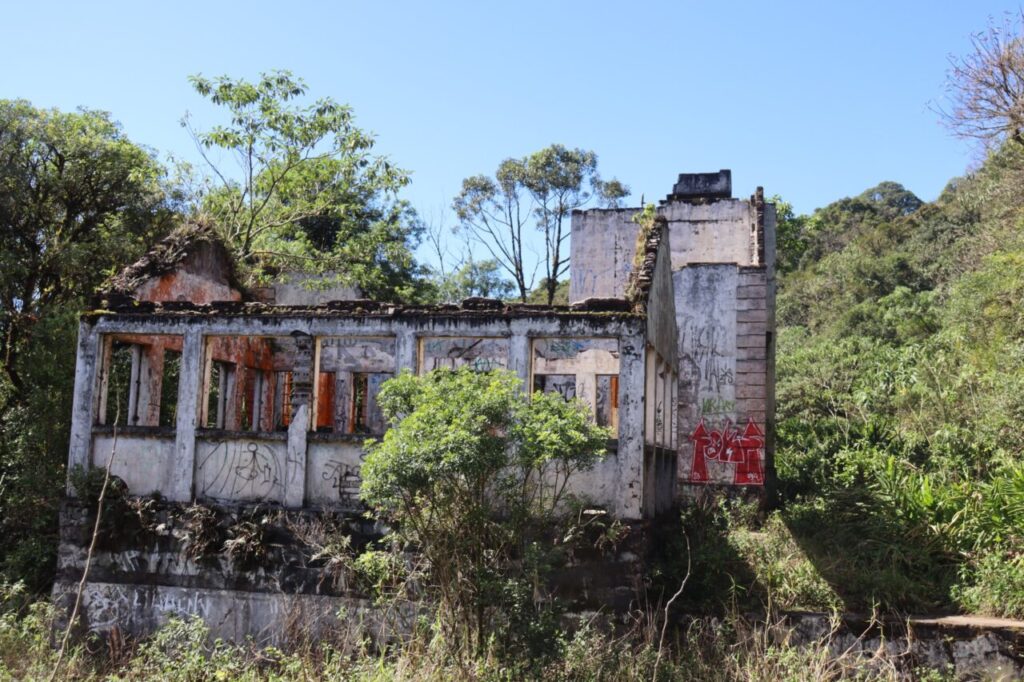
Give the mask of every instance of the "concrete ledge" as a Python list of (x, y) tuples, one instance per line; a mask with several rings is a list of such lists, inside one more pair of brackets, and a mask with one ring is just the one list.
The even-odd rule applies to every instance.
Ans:
[[(172, 618), (200, 617), (210, 629), (211, 637), (243, 643), (250, 635), (258, 645), (279, 645), (304, 638), (320, 638), (342, 635), (347, 630), (376, 639), (385, 639), (399, 625), (398, 614), (388, 614), (375, 607), (370, 600), (345, 597), (203, 589), (162, 586), (87, 582), (84, 589), (81, 609), (86, 629), (105, 635), (117, 628), (123, 635), (144, 636), (153, 632)], [(77, 583), (57, 582), (53, 589), (53, 599), (63, 613), (69, 613), (77, 590)]]

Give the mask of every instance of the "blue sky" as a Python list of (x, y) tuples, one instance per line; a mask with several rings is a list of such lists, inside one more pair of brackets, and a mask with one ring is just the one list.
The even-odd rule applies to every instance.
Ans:
[(378, 149), (415, 174), (406, 196), (426, 218), (439, 215), (467, 175), (493, 171), (502, 158), (527, 154), (554, 142), (596, 150), (604, 177), (616, 176), (633, 187), (633, 203), (663, 197), (679, 172), (732, 168), (735, 194), (743, 196), (762, 184), (768, 194), (779, 193), (803, 213), (886, 180), (897, 180), (928, 201), (977, 157), (969, 145), (947, 135), (928, 105), (941, 96), (948, 55), (966, 52), (970, 34), (1020, 3), (990, 1), (745, 3), (721, 2), (266, 2), (32, 2), (7, 0), (0, 19), (0, 97), (23, 97), (40, 106), (71, 109), (79, 105), (111, 111), (134, 141), (187, 158), (194, 156), (191, 141), (177, 123), (187, 109), (201, 127), (217, 116), (186, 83), (188, 73), (255, 77), (260, 71), (286, 67), (307, 80), (313, 96), (329, 96), (353, 106), (359, 125), (378, 134)]

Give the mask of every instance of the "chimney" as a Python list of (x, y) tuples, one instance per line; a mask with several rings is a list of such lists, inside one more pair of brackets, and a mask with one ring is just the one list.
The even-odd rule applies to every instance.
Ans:
[(731, 170), (723, 169), (715, 173), (681, 173), (671, 192), (662, 203), (679, 202), (702, 204), (732, 197), (731, 176)]

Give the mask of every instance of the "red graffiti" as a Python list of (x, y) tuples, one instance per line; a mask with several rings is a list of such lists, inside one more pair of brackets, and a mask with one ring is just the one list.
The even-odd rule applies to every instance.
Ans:
[(695, 444), (690, 477), (690, 482), (701, 483), (709, 482), (706, 460), (711, 460), (735, 465), (733, 485), (764, 485), (764, 476), (762, 464), (765, 440), (763, 432), (751, 418), (742, 433), (728, 421), (720, 431), (708, 430), (702, 419), (689, 439)]

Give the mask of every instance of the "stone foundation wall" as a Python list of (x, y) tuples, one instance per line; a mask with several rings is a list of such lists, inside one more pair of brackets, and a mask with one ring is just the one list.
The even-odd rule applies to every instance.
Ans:
[[(347, 534), (353, 557), (381, 538), (383, 529), (355, 514), (267, 507), (212, 507), (159, 501), (148, 498), (115, 499), (105, 512), (80, 608), (85, 629), (103, 634), (117, 627), (123, 635), (146, 636), (173, 617), (201, 616), (215, 637), (237, 642), (253, 636), (261, 644), (282, 644), (295, 637), (297, 624), (309, 636), (324, 636), (348, 630), (376, 639), (406, 630), (413, 621), (412, 606), (383, 610), (375, 606), (371, 590), (355, 572), (318, 554), (329, 542)], [(578, 543), (562, 548), (561, 561), (551, 576), (548, 593), (573, 611), (607, 610), (623, 611), (636, 608), (649, 533), (646, 523), (625, 524), (613, 548), (596, 541), (602, 525), (596, 522)], [(62, 507), (57, 579), (52, 596), (66, 614), (71, 611), (94, 526), (94, 517), (83, 503), (70, 499)]]
[(957, 680), (1020, 680), (1024, 674), (1024, 622), (1001, 619), (960, 616), (933, 618), (910, 617), (904, 620), (889, 619), (880, 621), (849, 615), (838, 618), (816, 613), (787, 613), (769, 627), (771, 640), (800, 646), (826, 643), (834, 657), (870, 659), (879, 653), (896, 666), (898, 672), (910, 680), (916, 672), (927, 669), (953, 675)]

